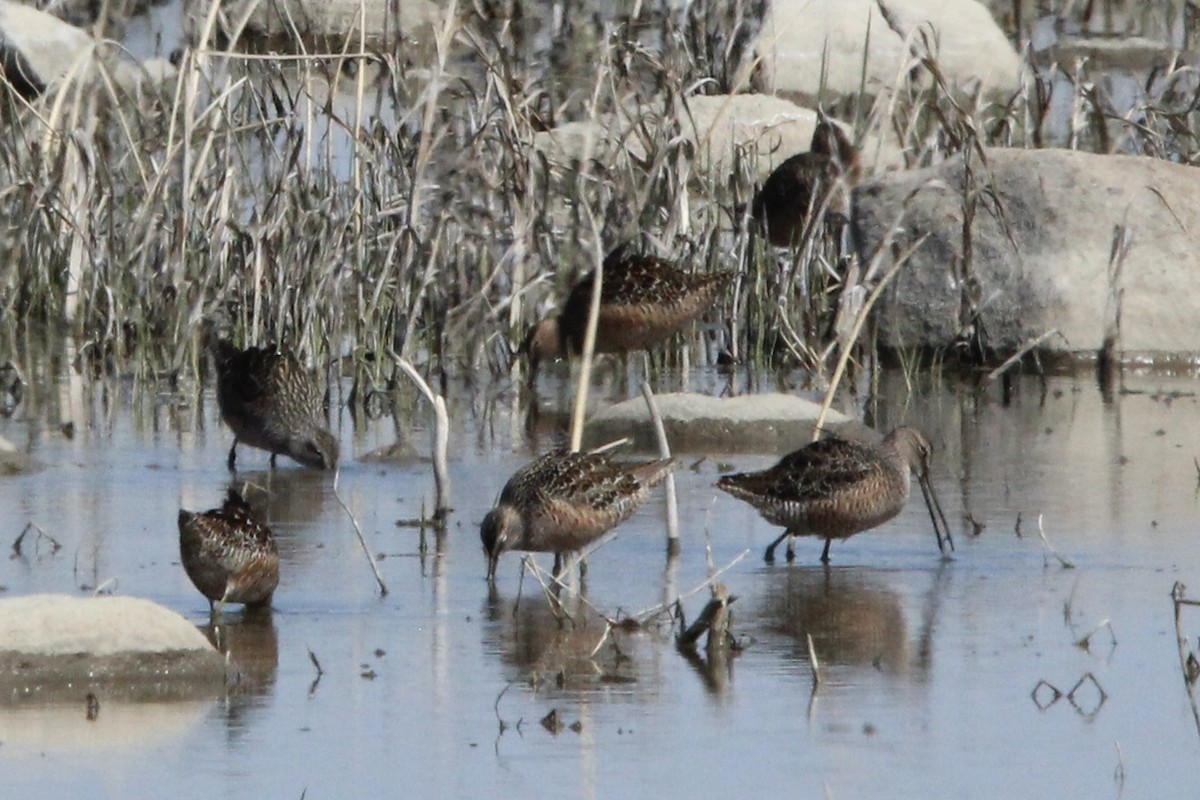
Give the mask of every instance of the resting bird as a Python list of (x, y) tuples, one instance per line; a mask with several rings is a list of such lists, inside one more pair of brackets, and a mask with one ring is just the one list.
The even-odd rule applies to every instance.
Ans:
[(642, 503), (651, 489), (665, 479), (676, 463), (670, 459), (633, 464), (612, 461), (604, 454), (557, 451), (542, 455), (513, 474), (502, 490), (497, 506), (486, 515), (481, 526), (481, 538), (488, 561), (487, 579), (493, 580), (499, 556), (509, 550), (556, 553), (555, 576), (560, 572), (562, 554), (579, 551), (631, 516)]
[(336, 468), (339, 451), (337, 440), (325, 426), (323, 418), (323, 404), (316, 377), (305, 369), (293, 354), (271, 347), (239, 349), (225, 339), (216, 339), (212, 345), (217, 369), (217, 398), (222, 417), (236, 435), (227, 460), (230, 471), (235, 469), (237, 444), (242, 443), (271, 452), (270, 464), (274, 468), (276, 455), (282, 453), (308, 467), (331, 470)]
[(212, 614), (218, 616), (227, 602), (244, 604), (249, 608), (268, 607), (279, 580), (279, 558), (276, 543), (270, 530), (253, 518), (249, 506), (236, 490), (230, 489), (222, 508), (201, 512), (180, 511), (178, 518), (181, 560), (187, 574), (198, 590), (209, 600)]
[[(625, 353), (648, 348), (667, 338), (707, 311), (734, 275), (729, 271), (689, 274), (654, 256), (634, 254), (626, 247), (617, 247), (604, 260), (595, 349), (596, 353)], [(589, 272), (574, 285), (558, 314), (544, 319), (530, 328), (520, 349), (530, 359), (530, 381), (536, 378), (538, 366), (543, 360), (581, 354), (590, 308), (594, 273)]]
[[(897, 427), (878, 446), (828, 436), (784, 456), (776, 465), (758, 472), (732, 474), (721, 477), (715, 486), (752, 505), (768, 521), (787, 529), (767, 547), (764, 559), (773, 562), (775, 548), (784, 538), (795, 536), (819, 536), (826, 539), (820, 561), (828, 563), (831, 540), (843, 539), (885, 523), (900, 512), (909, 497), (911, 473), (917, 476), (931, 517), (940, 550), (953, 549), (949, 528), (929, 478), (930, 444), (921, 432), (911, 427)], [(787, 561), (794, 560), (794, 546), (789, 538)]]

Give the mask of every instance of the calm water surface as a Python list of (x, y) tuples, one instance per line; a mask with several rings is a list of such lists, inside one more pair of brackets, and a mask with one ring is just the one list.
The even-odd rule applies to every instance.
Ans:
[[(744, 652), (724, 666), (678, 654), (667, 623), (617, 635), (596, 649), (605, 627), (595, 621), (560, 630), (528, 578), (518, 604), (519, 557), (505, 556), (494, 595), (487, 588), (477, 526), (507, 476), (531, 456), (507, 410), (464, 397), (452, 403), (454, 511), (442, 536), (395, 524), (418, 516), (432, 492), (422, 408), (414, 410), (413, 455), (387, 463), (365, 463), (360, 456), (394, 440), (394, 421), (339, 425), (346, 458), (338, 489), (358, 517), (390, 591), (381, 598), (328, 477), (288, 465), (268, 473), (264, 455), (244, 449), (239, 460), (280, 541), (284, 573), (269, 621), (232, 616), (219, 637), (245, 676), (225, 697), (208, 702), (136, 705), (104, 700), (96, 722), (85, 721), (84, 704), (0, 709), (0, 759), (9, 796), (197, 797), (496, 796), (749, 796), (759, 793), (838, 797), (1193, 797), (1200, 780), (1200, 742), (1180, 676), (1169, 593), (1175, 580), (1199, 585), (1196, 380), (1161, 376), (1127, 378), (1127, 391), (1106, 404), (1090, 378), (1022, 378), (1007, 405), (996, 388), (977, 395), (945, 385), (908, 394), (899, 375), (888, 375), (874, 416), (880, 429), (906, 422), (924, 427), (936, 445), (935, 483), (954, 525), (958, 553), (942, 562), (919, 500), (881, 530), (834, 544), (830, 569), (818, 565), (819, 541), (800, 541), (797, 564), (763, 565), (760, 551), (777, 532), (746, 506), (713, 490), (716, 462), (690, 457), (678, 476), (683, 552), (669, 568), (663, 555), (663, 500), (658, 495), (591, 559), (585, 596), (608, 614), (644, 610), (704, 581), (706, 529), (718, 567), (751, 552), (725, 575)], [(211, 392), (198, 398), (116, 382), (85, 387), (65, 381), (47, 396), (30, 398), (0, 430), (49, 466), (40, 474), (0, 479), (1, 539), (34, 522), (64, 545), (0, 562), (6, 597), (110, 585), (116, 593), (148, 597), (205, 626), (208, 607), (178, 566), (177, 510), (217, 506), (229, 481), (223, 461), (232, 436), (218, 423)], [(1066, 692), (1088, 673), (1096, 680), (1041, 711), (1030, 696), (1040, 680)], [(811, 633), (825, 677), (814, 694), (805, 633)], [(1048, 539), (1073, 569), (1045, 555), (1036, 529), (1039, 514)], [(769, 464), (770, 457), (716, 455), (743, 468)], [(566, 727), (554, 734), (538, 723), (553, 709)], [(1106, 626), (1085, 650), (1075, 642), (1107, 619)], [(703, 606), (703, 593), (684, 601), (689, 616)], [(58, 432), (65, 420), (75, 421), (74, 439)], [(975, 536), (967, 515), (986, 526)], [(1200, 635), (1200, 613), (1186, 630)]]

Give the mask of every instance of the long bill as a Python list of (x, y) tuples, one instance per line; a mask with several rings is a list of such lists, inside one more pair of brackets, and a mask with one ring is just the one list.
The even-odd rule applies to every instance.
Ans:
[(919, 476), (919, 482), (927, 509), (928, 509), (938, 543), (939, 551), (945, 556), (946, 548), (948, 544), (950, 552), (955, 551), (949, 525), (927, 473)]

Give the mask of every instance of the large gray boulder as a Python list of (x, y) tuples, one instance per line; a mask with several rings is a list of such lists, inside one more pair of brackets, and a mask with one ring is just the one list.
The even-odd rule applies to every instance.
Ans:
[[(820, 411), (820, 404), (793, 395), (770, 393), (721, 398), (692, 393), (670, 393), (656, 396), (656, 403), (672, 453), (758, 453), (781, 454), (809, 443)], [(642, 452), (658, 452), (658, 447), (653, 425), (645, 401), (638, 397), (603, 408), (589, 420), (585, 429), (585, 442), (590, 448), (625, 437), (631, 438), (633, 449)], [(851, 438), (877, 438), (865, 425), (831, 408), (823, 423), (822, 430)]]
[[(1101, 347), (1116, 310), (1109, 298), (1120, 296), (1120, 338), (1117, 346), (1125, 358), (1157, 358), (1200, 352), (1200, 293), (1195, 290), (1200, 257), (1200, 170), (1145, 157), (1098, 155), (1062, 150), (987, 150), (985, 164), (976, 155), (970, 162), (977, 208), (972, 229), (971, 288), (990, 347), (1009, 352), (1052, 330), (1060, 332), (1041, 345), (1048, 350), (1093, 354)], [(964, 161), (960, 156), (936, 168), (878, 176), (855, 189), (852, 233), (863, 259), (875, 251), (908, 201), (895, 243), (901, 248), (925, 235), (929, 237), (899, 274), (878, 307), (881, 343), (890, 347), (945, 346), (958, 334), (962, 284), (957, 275), (963, 247)], [(1115, 230), (1121, 225), (1131, 239), (1115, 287), (1109, 277)]]
[[(762, 57), (761, 82), (766, 90), (813, 105), (821, 95), (824, 63), (826, 101), (854, 97), (864, 91), (870, 96), (888, 92), (902, 80), (914, 64), (913, 52), (924, 53), (919, 32), (928, 31), (928, 40), (937, 42), (937, 61), (951, 85), (965, 95), (981, 91), (985, 97), (1006, 98), (1019, 88), (1020, 58), (985, 6), (973, 0), (772, 0), (754, 49)], [(864, 84), (864, 49), (866, 53)]]
[(148, 600), (128, 597), (76, 597), (64, 595), (35, 595), (0, 600), (0, 701), (15, 702), (30, 699), (81, 699), (91, 686), (102, 687), (102, 695), (136, 699), (216, 695), (225, 684), (225, 661), (198, 629), (182, 616)]

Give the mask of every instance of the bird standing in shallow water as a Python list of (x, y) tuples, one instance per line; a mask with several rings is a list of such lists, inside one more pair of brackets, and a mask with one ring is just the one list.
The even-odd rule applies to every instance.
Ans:
[(787, 159), (769, 175), (754, 198), (751, 209), (752, 216), (759, 225), (764, 225), (770, 242), (777, 247), (792, 247), (802, 238), (809, 216), (825, 207), (825, 218), (830, 227), (840, 233), (844, 231), (850, 216), (850, 190), (857, 182), (861, 173), (861, 164), (857, 150), (840, 127), (822, 115), (814, 131), (809, 151), (797, 154)]
[(676, 463), (670, 459), (634, 464), (615, 462), (603, 454), (556, 451), (541, 456), (514, 473), (503, 488), (497, 506), (486, 515), (481, 526), (481, 538), (488, 561), (488, 579), (493, 581), (499, 556), (507, 550), (515, 550), (556, 553), (556, 576), (564, 554), (580, 550), (631, 516), (655, 485), (664, 480)]
[[(763, 471), (725, 475), (717, 481), (717, 487), (754, 506), (768, 522), (787, 528), (766, 550), (765, 561), (774, 561), (774, 549), (784, 538), (794, 536), (820, 536), (826, 540), (820, 561), (828, 563), (831, 540), (845, 538), (880, 525), (898, 514), (908, 500), (911, 473), (917, 477), (931, 517), (940, 550), (954, 549), (948, 526), (929, 479), (929, 466), (932, 447), (924, 435), (913, 427), (896, 427), (878, 446), (828, 436), (784, 456), (777, 464)], [(787, 561), (794, 559), (794, 547), (789, 539)]]
[(210, 601), (210, 609), (216, 617), (227, 602), (240, 603), (252, 608), (268, 606), (279, 581), (279, 557), (276, 543), (270, 529), (254, 519), (249, 506), (236, 490), (231, 489), (222, 508), (201, 512), (180, 511), (178, 518), (181, 560), (187, 574), (195, 586)]
[[(710, 308), (734, 273), (728, 271), (689, 274), (654, 256), (634, 254), (622, 245), (611, 252), (604, 261), (595, 346), (596, 353), (625, 353), (648, 348), (667, 338)], [(520, 349), (530, 359), (530, 381), (535, 380), (540, 361), (581, 354), (590, 309), (594, 273), (588, 273), (574, 285), (558, 314), (542, 320), (530, 329)]]
[(271, 467), (275, 466), (275, 455), (282, 453), (309, 467), (332, 470), (336, 468), (339, 450), (337, 441), (324, 425), (322, 400), (315, 376), (304, 368), (293, 354), (271, 347), (239, 349), (226, 340), (218, 339), (212, 344), (217, 370), (217, 398), (222, 417), (235, 434), (227, 463), (231, 471), (235, 470), (237, 444), (242, 443), (271, 452)]

